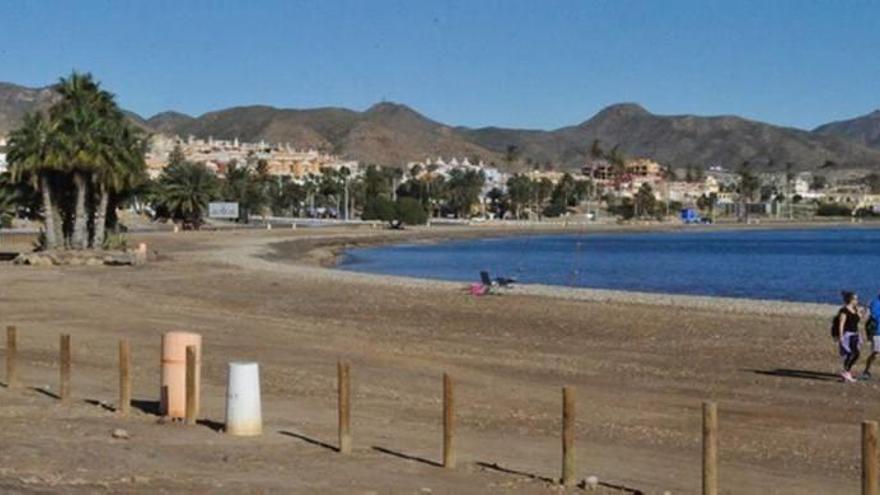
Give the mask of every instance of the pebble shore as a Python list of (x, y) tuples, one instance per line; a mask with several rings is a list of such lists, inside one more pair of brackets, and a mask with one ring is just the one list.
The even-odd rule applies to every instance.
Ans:
[[(528, 284), (518, 284), (509, 289), (497, 289), (495, 294), (543, 297), (601, 303), (630, 304), (756, 315), (812, 317), (833, 317), (837, 306), (825, 304), (754, 299), (655, 293)], [(464, 291), (468, 284), (464, 282), (416, 278), (355, 272), (321, 266), (326, 257), (335, 255), (332, 251), (325, 248), (292, 261), (280, 261), (274, 255), (278, 253), (271, 243), (271, 242), (250, 243), (218, 252), (216, 259), (242, 268), (294, 274), (303, 277), (337, 281), (344, 283), (371, 285), (375, 284), (425, 290)]]

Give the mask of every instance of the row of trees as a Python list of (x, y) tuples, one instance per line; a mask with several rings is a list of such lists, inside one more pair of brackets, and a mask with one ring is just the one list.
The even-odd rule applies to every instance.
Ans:
[[(73, 72), (68, 78), (62, 78), (56, 88), (58, 99), (47, 111), (27, 114), (21, 127), (10, 134), (8, 146), (9, 177), (5, 179), (4, 190), (14, 190), (18, 208), (25, 207), (27, 215), (42, 219), (44, 223), (44, 246), (48, 249), (63, 247), (72, 249), (99, 248), (104, 246), (107, 228), (116, 225), (115, 208), (140, 186), (145, 178), (144, 156), (146, 145), (146, 136), (130, 124), (116, 103), (113, 95), (101, 88), (91, 75)], [(31, 203), (35, 194), (39, 197), (39, 207)]]
[(241, 221), (246, 221), (251, 214), (271, 214), (281, 216), (298, 216), (352, 218), (357, 211), (366, 219), (392, 220), (397, 214), (395, 203), (405, 197), (412, 200), (407, 202), (409, 212), (415, 204), (423, 213), (408, 218), (426, 218), (430, 203), (440, 200), (434, 192), (439, 189), (439, 181), (423, 184), (411, 181), (399, 186), (403, 174), (397, 169), (369, 166), (361, 176), (355, 177), (348, 168), (323, 169), (320, 175), (310, 174), (300, 182), (269, 175), (265, 162), (258, 160), (241, 165), (233, 163), (226, 167), (222, 179), (204, 165), (186, 161), (176, 150), (161, 176), (148, 187), (148, 202), (152, 204), (158, 217), (181, 221), (196, 227), (201, 223), (209, 202), (217, 200), (238, 202)]
[(509, 179), (507, 184), (508, 188), (507, 195), (501, 197), (500, 203), (513, 213), (514, 218), (523, 218), (527, 211), (540, 215), (552, 217), (560, 216), (568, 212), (570, 208), (577, 206), (586, 201), (596, 200), (601, 192), (591, 180), (575, 180), (571, 174), (565, 173), (555, 185), (547, 178), (536, 180), (524, 175), (515, 175)]

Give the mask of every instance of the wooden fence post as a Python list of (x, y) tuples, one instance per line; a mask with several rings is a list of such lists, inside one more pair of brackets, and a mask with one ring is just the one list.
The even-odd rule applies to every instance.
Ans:
[(717, 403), (708, 401), (703, 403), (703, 478), (702, 491), (703, 495), (717, 495), (718, 491), (717, 450)]
[(575, 442), (575, 430), (576, 410), (575, 395), (574, 391), (571, 387), (565, 386), (563, 390), (562, 439), (562, 451), (563, 455), (562, 466), (562, 477), (561, 479), (563, 486), (574, 486), (576, 482), (575, 461), (576, 463)]
[(120, 340), (119, 345), (119, 400), (117, 406), (117, 412), (122, 416), (126, 416), (129, 414), (131, 401), (131, 394), (130, 357), (130, 346), (128, 340)]
[(337, 364), (338, 380), (338, 444), (339, 452), (343, 454), (350, 454), (352, 449), (352, 440), (350, 428), (351, 412), (350, 389), (350, 371), (348, 363), (344, 363), (340, 360)]
[(878, 495), (878, 464), (880, 461), (878, 458), (878, 423), (875, 421), (864, 421), (862, 424), (862, 495)]
[(196, 360), (197, 353), (196, 346), (186, 346), (186, 380), (185, 424), (192, 425), (196, 424), (198, 412), (197, 407), (198, 399), (197, 401), (198, 388), (196, 372), (197, 361)]
[(455, 441), (455, 413), (454, 408), (455, 404), (454, 397), (454, 385), (450, 376), (444, 372), (443, 377), (443, 466), (450, 469), (455, 468), (456, 464)]
[(60, 335), (60, 377), (59, 398), (64, 403), (69, 403), (71, 394), (71, 341), (69, 333)]
[(17, 366), (17, 328), (14, 326), (7, 326), (7, 338), (5, 358), (6, 360), (6, 384), (8, 389), (16, 388), (18, 385)]

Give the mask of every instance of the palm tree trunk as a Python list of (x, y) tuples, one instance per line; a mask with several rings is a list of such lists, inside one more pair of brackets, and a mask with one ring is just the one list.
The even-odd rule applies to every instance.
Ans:
[(40, 179), (40, 184), (44, 215), (45, 237), (45, 248), (49, 250), (57, 248), (58, 241), (56, 225), (55, 208), (53, 204), (50, 183), (47, 176), (44, 173)]
[(53, 201), (51, 214), (53, 219), (55, 235), (56, 247), (62, 247), (65, 241), (64, 226), (64, 222), (58, 204)]
[(94, 222), (94, 235), (92, 247), (96, 249), (102, 249), (104, 244), (106, 228), (106, 221), (109, 205), (109, 194), (105, 186), (101, 185), (100, 188), (100, 199)]
[(86, 191), (87, 185), (82, 173), (77, 171), (73, 175), (73, 179), (76, 190), (75, 214), (73, 227), (72, 242), (74, 249), (85, 249), (88, 243), (87, 234)]

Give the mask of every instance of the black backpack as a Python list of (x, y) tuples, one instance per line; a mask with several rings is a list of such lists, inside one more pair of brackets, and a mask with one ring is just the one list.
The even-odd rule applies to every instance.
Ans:
[(840, 339), (840, 330), (839, 326), (840, 322), (840, 313), (839, 313), (833, 317), (831, 327), (831, 334), (832, 338), (836, 339)]

